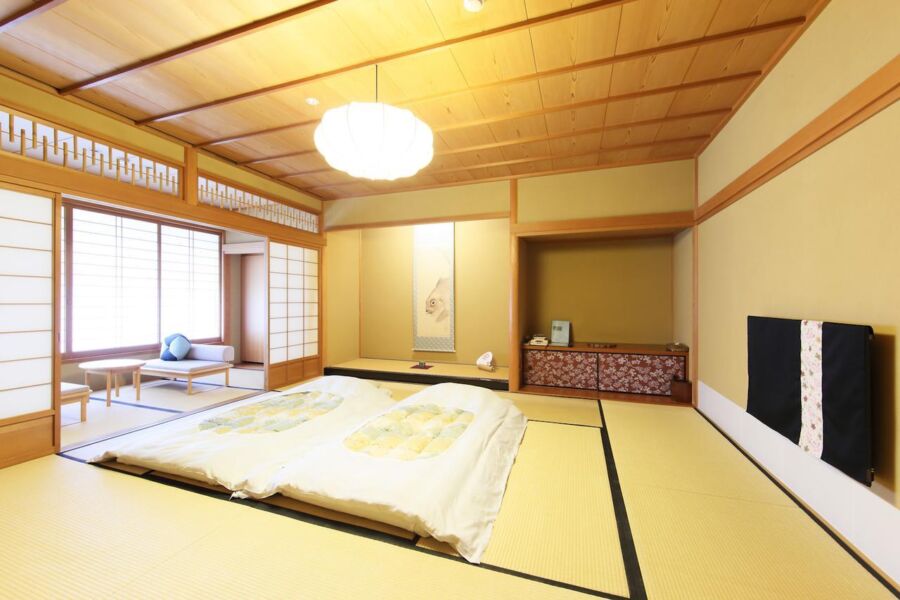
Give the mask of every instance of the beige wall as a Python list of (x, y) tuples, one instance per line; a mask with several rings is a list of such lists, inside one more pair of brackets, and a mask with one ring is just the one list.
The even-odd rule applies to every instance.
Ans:
[(525, 335), (536, 333), (550, 334), (550, 322), (555, 319), (572, 321), (573, 339), (581, 342), (598, 341), (629, 343), (665, 343), (671, 341), (673, 333), (672, 241), (669, 237), (620, 241), (597, 241), (532, 243), (528, 245), (525, 304), (526, 316)]
[(672, 212), (693, 210), (694, 176), (693, 160), (676, 161), (521, 179), (518, 184), (518, 220), (523, 223), (528, 222)]
[(897, 158), (900, 154), (900, 105), (895, 104), (804, 160), (701, 225), (699, 262), (700, 284), (700, 379), (742, 407), (746, 405), (746, 316), (755, 315), (811, 319), (872, 325), (876, 331), (875, 370), (879, 377), (875, 390), (876, 462), (879, 483), (896, 494), (900, 462), (896, 434), (900, 420), (894, 374), (900, 366), (900, 353), (896, 347), (900, 321), (900, 238), (896, 233), (900, 217), (900, 179), (897, 175)]
[(699, 200), (703, 203), (889, 61), (900, 52), (898, 29), (900, 22), (900, 3), (896, 0), (831, 0), (821, 13), (699, 158)]
[[(456, 222), (455, 237), (455, 321), (456, 353), (431, 353), (413, 352), (412, 317), (412, 250), (413, 230), (412, 226), (365, 229), (354, 234), (361, 236), (360, 288), (360, 356), (367, 358), (426, 360), (472, 364), (481, 353), (492, 350), (498, 365), (508, 365), (509, 305), (509, 221), (504, 219)], [(331, 315), (328, 322), (332, 323), (336, 317)]]
[(691, 346), (692, 342), (693, 322), (693, 231), (689, 229), (676, 235), (673, 242), (673, 340)]
[(501, 181), (408, 192), (404, 192), (331, 201), (325, 204), (324, 219), (326, 228), (417, 219), (427, 219), (490, 213), (509, 213), (509, 182)]
[(325, 365), (333, 365), (360, 358), (360, 259), (361, 235), (359, 230), (344, 231), (327, 233), (323, 267), (324, 275), (324, 315)]

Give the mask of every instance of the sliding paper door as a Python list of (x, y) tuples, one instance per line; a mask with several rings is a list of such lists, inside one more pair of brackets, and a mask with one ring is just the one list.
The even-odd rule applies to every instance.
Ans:
[(0, 188), (0, 467), (51, 452), (55, 446), (54, 405), (54, 223), (55, 201), (52, 197)]
[(297, 381), (319, 374), (321, 367), (319, 344), (319, 250), (272, 242), (269, 245), (269, 388), (278, 387), (286, 383)]

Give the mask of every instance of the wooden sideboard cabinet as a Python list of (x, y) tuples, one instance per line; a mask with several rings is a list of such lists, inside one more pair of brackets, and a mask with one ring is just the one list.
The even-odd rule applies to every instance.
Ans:
[(523, 346), (523, 384), (537, 386), (664, 396), (671, 396), (671, 379), (685, 379), (688, 372), (688, 351), (670, 351), (663, 345), (619, 344), (611, 348), (601, 348), (591, 347), (586, 344), (576, 344), (570, 347)]

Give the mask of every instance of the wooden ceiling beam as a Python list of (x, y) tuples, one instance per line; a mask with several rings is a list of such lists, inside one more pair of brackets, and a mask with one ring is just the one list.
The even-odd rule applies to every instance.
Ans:
[[(609, 131), (664, 123), (681, 120), (711, 116), (724, 116), (731, 112), (732, 108), (724, 108), (636, 121), (631, 121), (623, 123), (563, 132), (541, 136), (534, 136), (503, 141), (476, 145), (439, 152), (435, 152), (435, 156), (446, 156), (482, 150), (519, 146), (525, 144), (584, 136)], [(279, 180), (331, 171), (331, 167), (314, 169), (275, 176)]]
[(48, 11), (65, 2), (65, 0), (40, 0), (29, 4), (17, 11), (7, 16), (0, 19), (0, 34), (16, 26), (29, 19)]
[(468, 42), (530, 28), (536, 26), (629, 3), (637, 0), (594, 0), (583, 5), (549, 13), (544, 15), (437, 42), (411, 49), (371, 58), (349, 65), (276, 84), (225, 97), (138, 120), (137, 124), (142, 125), (169, 120), (202, 110), (225, 105), (270, 94), (363, 68)]
[[(380, 195), (397, 192), (405, 192), (452, 187), (481, 183), (499, 181), (508, 181), (550, 175), (555, 175), (578, 172), (602, 170), (613, 168), (668, 162), (693, 158), (691, 154), (687, 153), (683, 155), (628, 161), (622, 161), (611, 163), (600, 163), (596, 165), (583, 166), (530, 172), (526, 173), (471, 179), (466, 181), (429, 184), (401, 187), (389, 190), (375, 191), (364, 194), (355, 194), (351, 196), (335, 197), (321, 197), (326, 202), (333, 202), (348, 198), (359, 198)], [(307, 191), (313, 188), (307, 188), (306, 194), (311, 192)]]
[[(505, 86), (599, 67), (612, 65), (649, 56), (703, 46), (709, 44), (761, 34), (788, 28), (799, 28), (807, 21), (803, 16), (762, 25), (734, 30), (713, 35), (700, 37), (675, 43), (663, 45), (595, 60), (581, 62), (553, 69), (538, 71), (514, 78), (470, 86), (465, 88), (397, 102), (397, 106), (406, 106), (423, 102), (436, 100), (473, 91)], [(315, 124), (320, 119), (311, 119), (275, 127), (236, 134), (199, 143), (197, 147), (205, 147), (236, 142), (247, 138), (285, 131)]]
[[(546, 107), (527, 111), (523, 111), (458, 123), (433, 129), (434, 134), (471, 127), (487, 125), (507, 121), (596, 106), (618, 101), (631, 100), (660, 94), (675, 93), (686, 90), (755, 78), (760, 75), (759, 70), (720, 77), (700, 80), (692, 82), (622, 94), (593, 99), (569, 104)], [(268, 157), (261, 157), (237, 163), (241, 165), (257, 164), (315, 153), (316, 149), (304, 149), (304, 150), (286, 153)]]
[(91, 78), (62, 87), (59, 92), (62, 96), (110, 83), (133, 73), (180, 58), (246, 36), (336, 2), (338, 0), (315, 0), (315, 1), (292, 8), (207, 37), (117, 68)]
[[(563, 159), (576, 158), (587, 156), (599, 156), (606, 153), (689, 142), (701, 142), (707, 139), (709, 135), (700, 135), (681, 138), (676, 138), (636, 144), (629, 144), (612, 147), (600, 148), (587, 152), (582, 152), (574, 154), (554, 154), (537, 157), (530, 157), (519, 159), (514, 159), (474, 165), (433, 170), (421, 170), (418, 175), (436, 175), (454, 172), (473, 171), (481, 169), (515, 165)], [(357, 184), (366, 182), (356, 179), (352, 181), (311, 186), (300, 189), (309, 190), (319, 190)]]

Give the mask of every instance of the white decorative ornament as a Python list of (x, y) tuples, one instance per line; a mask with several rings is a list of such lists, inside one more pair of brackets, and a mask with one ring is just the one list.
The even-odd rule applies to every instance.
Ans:
[(327, 111), (315, 131), (314, 139), (316, 147), (331, 167), (356, 177), (377, 180), (394, 180), (398, 178), (411, 176), (430, 163), (433, 157), (433, 135), (429, 126), (419, 119), (410, 111), (379, 102), (353, 102)]

